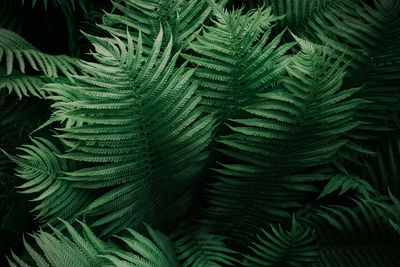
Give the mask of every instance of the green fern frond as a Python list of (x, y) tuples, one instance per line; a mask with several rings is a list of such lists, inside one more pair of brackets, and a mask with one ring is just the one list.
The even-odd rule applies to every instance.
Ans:
[(293, 0), (267, 0), (266, 3), (272, 5), (275, 15), (284, 15), (284, 19), (280, 21), (281, 27), (288, 27), (294, 32), (301, 37), (316, 42), (331, 46), (334, 50), (336, 55), (346, 54), (348, 59), (353, 61), (350, 65), (359, 71), (363, 72), (363, 65), (368, 63), (371, 57), (376, 53), (376, 49), (381, 46), (381, 41), (388, 37), (387, 33), (391, 28), (389, 25), (398, 17), (400, 6), (399, 1), (386, 0), (382, 1), (373, 1), (374, 7), (362, 1), (354, 0), (342, 0), (338, 1), (326, 0), (314, 0), (310, 2)]
[(397, 255), (400, 251), (400, 244), (397, 238), (394, 237), (393, 232), (389, 224), (389, 218), (392, 217), (392, 210), (387, 202), (378, 198), (366, 200), (361, 199), (353, 201), (354, 205), (336, 205), (324, 206), (313, 211), (306, 217), (302, 218), (316, 230), (317, 238), (317, 242), (320, 248), (320, 256), (317, 263), (311, 266), (396, 266), (398, 259)]
[[(400, 122), (397, 116), (400, 104), (400, 98), (398, 92), (398, 85), (400, 82), (400, 49), (398, 45), (400, 38), (400, 17), (395, 20), (385, 23), (385, 31), (376, 49), (373, 53), (366, 71), (357, 76), (358, 82), (366, 84), (357, 95), (370, 102), (361, 106), (359, 113), (360, 120), (370, 123), (362, 127), (362, 130), (373, 131), (383, 131), (399, 129)], [(392, 1), (398, 3), (400, 1)]]
[(8, 93), (16, 93), (20, 99), (24, 96), (28, 97), (33, 96), (40, 98), (45, 97), (45, 92), (42, 88), (46, 81), (46, 77), (38, 76), (26, 75), (15, 70), (10, 74), (5, 76), (5, 71), (0, 74), (0, 90), (4, 89), (3, 88), (8, 90)]
[(339, 196), (350, 190), (354, 190), (361, 194), (361, 196), (368, 198), (372, 195), (377, 195), (378, 192), (374, 189), (369, 182), (359, 177), (339, 173), (339, 174), (335, 175), (331, 177), (321, 193), (318, 197), (318, 199), (322, 198), (331, 193), (338, 190), (340, 188)]
[(112, 249), (108, 251), (108, 255), (101, 256), (114, 264), (113, 266), (128, 266), (151, 267), (165, 266), (172, 267), (180, 267), (173, 250), (171, 241), (164, 235), (160, 232), (151, 228), (150, 226), (146, 224), (147, 231), (152, 239), (150, 239), (128, 228), (129, 235), (117, 238), (121, 239), (129, 248), (129, 251), (117, 249)]
[(233, 119), (229, 127), (234, 133), (220, 138), (220, 142), (226, 147), (219, 150), (231, 159), (229, 164), (222, 164), (218, 170), (218, 181), (212, 186), (209, 202), (214, 205), (206, 210), (217, 223), (225, 226), (224, 232), (229, 233), (241, 242), (250, 239), (258, 227), (262, 227), (265, 223), (290, 217), (287, 208), (299, 206), (301, 195), (298, 191), (314, 192), (319, 190), (306, 182), (325, 180), (327, 176), (322, 172), (316, 171), (305, 173), (307, 168), (319, 166), (330, 162), (335, 158), (336, 152), (347, 142), (343, 135), (358, 125), (353, 119), (361, 101), (349, 98), (360, 88), (340, 90), (346, 67), (339, 65), (341, 61), (323, 55), (311, 45), (305, 47), (296, 57), (288, 71), (290, 76), (282, 78), (285, 89), (259, 94), (259, 103), (243, 108), (247, 115), (242, 119)]
[(53, 233), (51, 234), (42, 230), (32, 236), (40, 250), (38, 250), (33, 247), (24, 239), (24, 245), (30, 257), (31, 262), (26, 263), (19, 257), (12, 252), (12, 259), (6, 257), (10, 266), (19, 266), (23, 267), (28, 266), (36, 266), (40, 267), (47, 266), (104, 266), (105, 262), (99, 255), (105, 252), (108, 248), (104, 242), (97, 238), (89, 228), (85, 224), (80, 223), (83, 229), (83, 236), (78, 233), (71, 225), (64, 221), (63, 222), (68, 232), (68, 237), (51, 226)]
[(10, 266), (36, 266), (40, 267), (47, 266), (83, 266), (87, 267), (108, 266), (112, 266), (119, 267), (124, 266), (157, 267), (161, 266), (176, 267), (180, 266), (173, 251), (171, 243), (167, 237), (160, 232), (146, 225), (147, 230), (151, 238), (150, 239), (136, 232), (131, 229), (127, 229), (129, 234), (117, 238), (121, 240), (126, 244), (126, 248), (120, 249), (114, 244), (110, 243), (106, 243), (97, 237), (86, 224), (79, 222), (82, 229), (81, 233), (69, 223), (62, 221), (68, 233), (64, 234), (50, 226), (53, 233), (46, 232), (42, 230), (32, 236), (37, 244), (38, 248), (33, 247), (24, 239), (24, 246), (29, 256), (28, 263), (12, 252), (12, 259), (6, 257)]
[(262, 235), (258, 235), (258, 242), (253, 244), (251, 248), (254, 254), (245, 256), (244, 266), (254, 267), (257, 266), (307, 266), (315, 262), (319, 256), (318, 247), (316, 244), (314, 231), (309, 227), (305, 227), (296, 222), (295, 218), (293, 215), (290, 230), (288, 231), (283, 229), (281, 225), (277, 228), (271, 225), (271, 231), (268, 232), (263, 229), (261, 231)]
[[(63, 179), (73, 182), (74, 186), (84, 188), (110, 188), (107, 192), (88, 206), (85, 211), (96, 218), (92, 226), (104, 226), (102, 234), (115, 233), (128, 226), (140, 226), (143, 220), (156, 225), (167, 217), (166, 210), (192, 183), (203, 166), (203, 160), (209, 155), (205, 150), (211, 140), (215, 121), (211, 115), (204, 116), (202, 110), (197, 106), (201, 99), (196, 94), (197, 83), (192, 79), (193, 70), (186, 71), (183, 66), (175, 69), (175, 63), (179, 54), (172, 55), (172, 38), (165, 50), (161, 50), (163, 34), (161, 30), (148, 57), (143, 56), (141, 37), (139, 33), (139, 43), (135, 47), (129, 32), (126, 37), (127, 46), (121, 39), (91, 39), (97, 51), (94, 55), (100, 63), (86, 63), (83, 70), (91, 75), (77, 77), (78, 85), (54, 84), (47, 89), (54, 94), (53, 105), (55, 118), (60, 121), (66, 121), (66, 126), (61, 128), (58, 137), (71, 149), (61, 158), (94, 163), (94, 166), (66, 173)], [(170, 190), (165, 192), (167, 186)]]
[(234, 266), (237, 261), (233, 256), (236, 252), (231, 249), (227, 248), (223, 241), (228, 238), (208, 233), (202, 229), (193, 229), (193, 227), (189, 227), (181, 226), (182, 228), (178, 228), (175, 232), (172, 233), (170, 237), (173, 241), (174, 248), (177, 258), (183, 267), (191, 266), (192, 267), (213, 266), (217, 267), (224, 266)]
[(217, 18), (213, 26), (207, 26), (196, 38), (189, 46), (194, 53), (182, 55), (199, 68), (195, 71), (201, 86), (200, 90), (203, 98), (203, 103), (209, 112), (219, 112), (223, 120), (230, 118), (241, 108), (251, 103), (256, 93), (268, 91), (268, 86), (277, 82), (276, 77), (284, 73), (288, 62), (284, 54), (292, 47), (293, 43), (279, 45), (283, 32), (270, 41), (269, 40), (273, 23), (279, 19), (271, 14), (271, 8), (262, 8), (243, 14), (242, 10), (227, 12), (215, 4), (215, 14)]
[[(143, 41), (145, 45), (151, 47), (152, 43), (156, 38), (161, 28), (165, 31), (165, 38), (172, 35), (175, 49), (185, 48), (193, 37), (194, 33), (198, 31), (202, 25), (210, 15), (211, 9), (206, 0), (164, 0), (160, 1), (156, 0), (146, 1), (148, 0), (128, 1), (123, 1), (113, 1), (114, 13), (107, 13), (103, 20), (103, 24), (99, 26), (115, 35), (123, 38), (126, 32), (126, 27), (131, 31), (132, 37), (136, 42), (139, 30), (143, 35)], [(223, 5), (228, 1), (222, 0), (221, 3)]]
[(386, 195), (388, 187), (394, 195), (398, 197), (400, 196), (400, 174), (398, 169), (398, 165), (400, 161), (400, 140), (395, 136), (387, 136), (386, 140), (382, 140), (382, 142), (376, 144), (374, 149), (376, 152), (376, 156), (364, 157), (361, 160), (361, 164), (358, 171), (364, 176), (375, 189), (383, 195)]
[(77, 74), (78, 64), (78, 60), (69, 57), (65, 55), (49, 55), (41, 52), (35, 47), (17, 34), (7, 29), (0, 28), (0, 62), (4, 60), (6, 67), (6, 74), (8, 75), (12, 73), (15, 64), (17, 64), (19, 69), (22, 73), (25, 73), (26, 65), (28, 65), (34, 70), (43, 72), (44, 75), (48, 77), (58, 77), (58, 70), (67, 77), (71, 79), (71, 76)]
[(61, 153), (59, 149), (52, 143), (48, 140), (43, 138), (32, 139), (33, 144), (29, 145), (24, 145), (19, 149), (25, 153), (17, 156), (12, 156), (3, 151), (11, 160), (18, 164), (19, 168), (16, 169), (17, 176), (27, 181), (18, 187), (21, 193), (28, 194), (33, 194), (37, 196), (31, 200), (37, 202), (34, 211), (38, 211), (37, 217), (50, 224), (57, 223), (59, 218), (63, 218), (70, 221), (76, 218), (78, 212), (90, 202), (92, 198), (88, 193), (81, 189), (77, 189), (72, 187), (70, 182), (66, 181), (60, 179), (64, 172), (75, 170), (74, 162), (65, 160), (58, 157)]

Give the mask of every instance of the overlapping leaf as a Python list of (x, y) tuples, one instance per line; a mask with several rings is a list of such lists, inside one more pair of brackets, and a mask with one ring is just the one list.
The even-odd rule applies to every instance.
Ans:
[(201, 34), (197, 35), (196, 40), (189, 46), (194, 53), (183, 55), (190, 61), (199, 67), (196, 72), (201, 88), (203, 103), (209, 112), (218, 111), (223, 120), (237, 116), (238, 110), (252, 102), (256, 93), (268, 91), (268, 86), (277, 82), (276, 77), (284, 73), (284, 69), (288, 62), (284, 54), (294, 44), (290, 43), (279, 45), (283, 32), (273, 38), (269, 38), (273, 24), (279, 17), (271, 15), (271, 8), (262, 8), (243, 14), (242, 10), (230, 12), (223, 10), (221, 6), (214, 4), (215, 14), (217, 18), (213, 26), (205, 27)]
[(210, 188), (209, 201), (212, 205), (207, 210), (210, 220), (221, 227), (221, 231), (235, 237), (238, 242), (250, 241), (257, 230), (266, 223), (287, 218), (291, 215), (287, 209), (301, 206), (302, 192), (313, 192), (317, 191), (310, 182), (327, 179), (326, 173), (317, 170), (307, 171), (310, 167), (320, 166), (333, 160), (337, 152), (346, 142), (343, 134), (360, 124), (353, 120), (358, 106), (362, 101), (348, 98), (360, 88), (341, 90), (342, 80), (345, 74), (345, 66), (341, 66), (341, 62), (325, 55), (310, 44), (303, 43), (303, 50), (297, 55), (288, 71), (291, 76), (283, 78), (285, 88), (259, 95), (259, 103), (243, 108), (248, 113), (245, 118), (232, 120), (229, 126), (234, 133), (220, 138), (220, 142), (226, 145), (220, 151), (231, 159), (229, 163), (223, 163), (218, 170), (218, 181)]
[(165, 50), (160, 49), (164, 32), (160, 31), (150, 54), (144, 54), (140, 35), (138, 44), (134, 45), (131, 36), (127, 33), (126, 44), (118, 38), (107, 40), (91, 37), (96, 49), (95, 56), (100, 63), (87, 63), (83, 68), (91, 75), (76, 77), (81, 82), (76, 86), (57, 84), (49, 86), (49, 90), (54, 94), (55, 119), (67, 122), (58, 135), (71, 149), (61, 157), (95, 164), (94, 166), (67, 173), (64, 179), (73, 182), (75, 187), (88, 188), (107, 188), (107, 192), (88, 206), (85, 211), (95, 217), (94, 226), (103, 226), (103, 234), (121, 231), (125, 226), (138, 226), (144, 221), (157, 225), (169, 216), (166, 209), (186, 191), (202, 167), (202, 162), (207, 156), (205, 149), (211, 140), (214, 121), (211, 115), (203, 116), (203, 112), (198, 106), (200, 99), (196, 92), (197, 84), (192, 80), (193, 70), (185, 70), (185, 65), (175, 69), (175, 63), (179, 54), (171, 56), (172, 38)]

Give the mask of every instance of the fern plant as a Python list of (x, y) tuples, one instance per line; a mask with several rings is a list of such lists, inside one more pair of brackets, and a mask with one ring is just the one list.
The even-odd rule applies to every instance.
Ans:
[[(400, 52), (399, 45), (400, 1), (248, 0), (241, 3), (225, 0), (123, 0), (94, 2), (93, 1), (5, 1), (0, 4), (0, 165), (0, 235), (0, 249), (3, 254), (0, 265), (21, 266), (304, 266), (397, 266), (400, 246), (399, 116)], [(17, 16), (27, 11), (51, 17), (46, 25), (65, 37), (62, 45), (53, 50), (41, 44), (49, 29), (28, 34), (30, 16)]]

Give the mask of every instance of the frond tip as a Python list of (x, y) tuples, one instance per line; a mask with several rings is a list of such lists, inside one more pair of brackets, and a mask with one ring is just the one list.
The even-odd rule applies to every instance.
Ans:
[(245, 256), (244, 266), (254, 267), (259, 266), (304, 266), (307, 264), (315, 263), (319, 254), (318, 247), (315, 242), (315, 238), (314, 231), (309, 227), (305, 227), (296, 222), (295, 218), (293, 215), (290, 230), (288, 231), (284, 230), (280, 224), (277, 228), (271, 225), (271, 231), (261, 230), (261, 235), (258, 236), (258, 242), (253, 244), (251, 248), (254, 254)]
[(0, 28), (0, 62), (5, 58), (6, 70), (7, 75), (10, 75), (13, 71), (14, 65), (14, 61), (16, 61), (21, 72), (25, 73), (26, 66), (27, 62), (33, 70), (40, 71), (47, 77), (58, 77), (58, 71), (70, 79), (72, 75), (77, 75), (78, 64), (79, 60), (71, 58), (65, 55), (50, 55), (42, 52), (17, 34), (7, 29)]
[(223, 240), (227, 238), (225, 237), (209, 233), (202, 229), (194, 229), (189, 227), (187, 230), (183, 230), (179, 229), (171, 234), (171, 239), (174, 239), (173, 245), (179, 261), (183, 267), (194, 267), (211, 266), (215, 267), (226, 266), (234, 266), (237, 261), (233, 256), (236, 252), (231, 249), (227, 248)]

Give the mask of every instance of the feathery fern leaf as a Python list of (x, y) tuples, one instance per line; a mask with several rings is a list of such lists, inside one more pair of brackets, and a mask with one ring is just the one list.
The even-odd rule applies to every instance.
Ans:
[(310, 44), (297, 55), (288, 71), (291, 76), (282, 78), (286, 89), (259, 94), (260, 102), (244, 108), (248, 115), (242, 119), (233, 119), (230, 128), (234, 133), (220, 138), (220, 142), (226, 146), (219, 151), (231, 158), (234, 163), (222, 164), (223, 168), (217, 169), (219, 181), (213, 185), (209, 199), (213, 205), (206, 210), (218, 225), (223, 225), (224, 231), (228, 232), (241, 242), (251, 240), (258, 228), (271, 221), (291, 216), (285, 209), (300, 205), (294, 200), (301, 195), (300, 191), (311, 192), (319, 191), (308, 182), (326, 180), (326, 174), (318, 172), (301, 173), (309, 167), (322, 165), (331, 161), (335, 156), (337, 151), (347, 142), (342, 135), (357, 126), (358, 122), (353, 120), (357, 108), (361, 101), (348, 98), (360, 88), (339, 91), (345, 72), (345, 66), (340, 66), (340, 60), (335, 60), (320, 53)]
[(398, 137), (389, 136), (381, 142), (375, 145), (376, 156), (363, 157), (361, 161), (362, 165), (360, 166), (359, 171), (369, 182), (375, 189), (383, 195), (386, 195), (388, 188), (395, 196), (400, 197), (400, 174), (398, 168), (400, 160), (400, 141)]
[(283, 74), (288, 61), (284, 55), (287, 50), (292, 47), (293, 43), (279, 45), (283, 32), (270, 41), (268, 39), (271, 33), (272, 23), (279, 19), (271, 14), (271, 8), (262, 8), (243, 14), (243, 10), (228, 12), (218, 5), (214, 4), (217, 19), (214, 26), (206, 27), (202, 34), (197, 35), (195, 42), (191, 43), (190, 47), (195, 54), (184, 54), (185, 58), (199, 67), (196, 72), (201, 86), (202, 102), (210, 112), (218, 111), (224, 119), (231, 118), (240, 108), (249, 104), (254, 98), (254, 94), (267, 91), (269, 85), (276, 83), (276, 77)]
[[(160, 31), (160, 27), (164, 29), (166, 37), (173, 36), (173, 46), (180, 50), (181, 47), (185, 48), (192, 38), (194, 33), (198, 30), (209, 16), (211, 9), (206, 0), (150, 0), (139, 0), (133, 1), (126, 0), (122, 1), (113, 1), (114, 8), (119, 12), (107, 13), (103, 20), (103, 23), (100, 27), (107, 30), (115, 36), (124, 37), (127, 28), (132, 31), (132, 38), (136, 41), (138, 37), (138, 31), (142, 32), (143, 36), (143, 41), (146, 46), (151, 46)], [(228, 1), (224, 0), (220, 2), (222, 5)]]
[(290, 230), (286, 232), (280, 224), (278, 229), (271, 224), (271, 232), (268, 232), (262, 229), (262, 235), (258, 237), (258, 242), (253, 244), (251, 248), (254, 254), (245, 256), (244, 266), (303, 266), (314, 263), (319, 255), (317, 246), (315, 242), (315, 236), (313, 230), (309, 227), (305, 227), (296, 222), (294, 215), (292, 219)]
[(36, 250), (24, 239), (24, 244), (32, 262), (28, 264), (12, 252), (12, 260), (7, 257), (8, 263), (12, 266), (33, 266), (29, 264), (34, 264), (39, 267), (48, 266), (104, 266), (105, 262), (99, 255), (108, 249), (105, 243), (95, 236), (93, 232), (84, 224), (80, 223), (83, 229), (84, 236), (82, 236), (68, 223), (64, 221), (63, 222), (68, 232), (68, 236), (64, 235), (56, 229), (50, 226), (53, 232), (52, 234), (41, 230), (36, 234), (32, 235), (41, 251)]
[(32, 139), (33, 145), (23, 145), (20, 149), (24, 154), (16, 156), (12, 156), (3, 151), (11, 160), (18, 164), (19, 168), (16, 170), (17, 176), (27, 181), (17, 188), (23, 193), (28, 194), (35, 194), (38, 196), (32, 200), (39, 202), (33, 211), (38, 211), (37, 217), (51, 224), (59, 222), (57, 218), (63, 218), (70, 221), (76, 218), (78, 212), (89, 203), (92, 198), (88, 193), (81, 189), (73, 188), (70, 182), (59, 179), (61, 178), (64, 172), (75, 170), (74, 162), (63, 159), (58, 157), (61, 153), (59, 149), (52, 143), (48, 140), (43, 138)]
[(40, 267), (47, 266), (83, 266), (87, 267), (108, 266), (113, 266), (117, 267), (125, 266), (156, 267), (162, 266), (175, 267), (180, 266), (177, 261), (170, 242), (166, 236), (146, 225), (151, 240), (128, 228), (129, 234), (118, 238), (127, 245), (127, 249), (118, 249), (116, 245), (112, 243), (106, 243), (97, 237), (86, 224), (79, 222), (82, 229), (82, 234), (79, 233), (77, 229), (65, 221), (62, 221), (67, 231), (67, 236), (51, 226), (52, 234), (41, 230), (36, 234), (32, 235), (37, 244), (38, 248), (37, 250), (24, 239), (24, 246), (29, 255), (30, 262), (27, 263), (22, 259), (12, 252), (12, 258), (7, 258), (9, 265), (15, 267), (36, 266)]
[(49, 86), (49, 91), (55, 94), (53, 107), (57, 109), (54, 114), (58, 120), (67, 122), (65, 127), (60, 129), (61, 133), (58, 137), (72, 149), (61, 157), (79, 161), (95, 163), (95, 167), (90, 167), (66, 173), (65, 179), (74, 183), (75, 187), (90, 188), (110, 188), (107, 193), (97, 199), (86, 208), (86, 212), (96, 217), (93, 226), (104, 226), (102, 234), (115, 233), (127, 226), (140, 226), (143, 220), (156, 225), (167, 217), (166, 210), (191, 184), (202, 167), (202, 162), (208, 155), (204, 150), (210, 142), (214, 125), (214, 120), (211, 115), (203, 116), (202, 111), (198, 106), (200, 99), (195, 93), (197, 85), (192, 78), (193, 70), (185, 71), (184, 65), (176, 69), (175, 64), (178, 54), (171, 56), (172, 38), (165, 50), (160, 50), (164, 31), (160, 31), (149, 57), (143, 57), (141, 37), (139, 33), (139, 42), (135, 48), (131, 36), (127, 32), (127, 45), (117, 37), (113, 40), (90, 37), (98, 52), (94, 55), (101, 63), (85, 63), (84, 70), (92, 76), (75, 77), (80, 81), (79, 85), (56, 84)]
[(13, 73), (14, 63), (15, 60), (18, 65), (19, 69), (22, 73), (25, 73), (26, 65), (27, 64), (34, 70), (43, 72), (44, 75), (48, 77), (58, 77), (58, 71), (61, 71), (66, 77), (71, 78), (71, 75), (76, 75), (77, 73), (78, 60), (69, 57), (65, 55), (49, 55), (41, 52), (35, 47), (17, 34), (7, 29), (0, 28), (0, 63), (4, 56), (6, 67), (6, 75)]
[(7, 89), (9, 93), (13, 92), (17, 94), (20, 99), (24, 96), (28, 97), (32, 95), (39, 98), (43, 98), (45, 95), (45, 91), (41, 89), (44, 84), (46, 80), (46, 77), (27, 75), (14, 70), (11, 74), (5, 76), (5, 71), (0, 73), (0, 90)]
[(364, 197), (368, 197), (372, 194), (373, 195), (377, 195), (377, 191), (365, 180), (360, 178), (360, 177), (343, 174), (340, 173), (331, 177), (321, 193), (318, 197), (318, 199), (322, 198), (331, 193), (341, 188), (340, 193), (339, 191), (339, 196), (352, 189), (358, 192)]
[(179, 228), (171, 234), (171, 239), (174, 240), (173, 245), (179, 261), (183, 267), (191, 266), (192, 267), (211, 266), (215, 267), (226, 266), (234, 266), (237, 261), (232, 255), (236, 252), (228, 248), (222, 241), (227, 238), (206, 232), (202, 229), (192, 229), (194, 228), (189, 226), (184, 230)]
[(400, 245), (398, 238), (394, 238), (393, 231), (389, 225), (389, 219), (391, 216), (391, 209), (386, 201), (379, 199), (359, 200), (353, 200), (355, 206), (333, 205), (325, 206), (315, 209), (302, 219), (309, 224), (316, 230), (317, 238), (317, 242), (320, 248), (320, 256), (317, 263), (312, 266), (395, 266), (398, 262), (398, 254), (400, 250)]
[[(356, 82), (366, 84), (357, 96), (370, 102), (360, 106), (359, 115), (360, 119), (369, 123), (365, 125), (360, 130), (371, 132), (372, 131), (379, 131), (396, 130), (400, 128), (400, 122), (397, 115), (400, 110), (400, 97), (398, 93), (398, 86), (400, 83), (400, 48), (398, 44), (400, 41), (400, 1), (392, 1), (398, 3), (398, 7), (399, 12), (397, 18), (385, 23), (385, 30), (380, 38), (379, 45), (371, 54), (371, 58), (368, 63), (368, 67), (366, 71), (357, 76)], [(383, 11), (382, 16), (387, 13)], [(395, 7), (387, 7), (390, 8), (397, 8)]]
[(134, 252), (117, 249), (111, 249), (107, 251), (107, 255), (101, 256), (107, 259), (115, 265), (113, 266), (128, 266), (151, 267), (165, 266), (172, 267), (178, 267), (180, 266), (177, 260), (170, 241), (167, 237), (160, 232), (151, 228), (150, 226), (146, 224), (147, 231), (152, 239), (147, 238), (136, 232), (128, 228), (129, 236), (117, 237), (120, 239)]
[(272, 5), (275, 15), (284, 15), (284, 19), (280, 21), (281, 27), (288, 27), (299, 36), (314, 42), (323, 43), (330, 46), (334, 49), (333, 53), (337, 55), (347, 54), (347, 60), (352, 60), (349, 65), (359, 71), (364, 71), (363, 66), (369, 62), (371, 56), (375, 54), (377, 48), (380, 47), (382, 39), (386, 39), (388, 31), (393, 20), (397, 19), (400, 9), (400, 3), (396, 0), (373, 1), (375, 8), (362, 1), (354, 0), (341, 0), (337, 1), (329, 0), (312, 0), (311, 2), (290, 0), (267, 0), (266, 3)]

